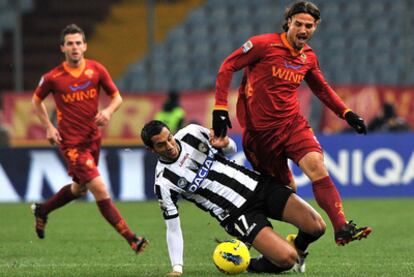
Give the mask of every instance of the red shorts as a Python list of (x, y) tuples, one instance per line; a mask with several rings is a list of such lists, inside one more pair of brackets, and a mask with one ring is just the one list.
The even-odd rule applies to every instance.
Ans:
[(243, 146), (244, 152), (247, 158), (252, 165), (254, 169), (262, 173), (272, 175), (283, 184), (288, 185), (292, 180), (292, 174), (288, 166), (288, 158), (297, 163), (309, 152), (316, 152), (323, 153), (322, 149), (306, 119), (299, 115), (289, 124), (282, 129), (260, 130), (244, 130), (243, 135)]
[(60, 151), (64, 158), (66, 162), (67, 166), (68, 174), (72, 177), (73, 181), (79, 184), (85, 184), (100, 175), (97, 167), (99, 159), (101, 141), (97, 140), (90, 143), (87, 143), (74, 146), (67, 146), (63, 145), (60, 147)]

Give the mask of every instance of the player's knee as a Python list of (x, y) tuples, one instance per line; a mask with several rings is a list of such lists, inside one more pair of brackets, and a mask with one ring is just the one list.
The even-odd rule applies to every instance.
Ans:
[(293, 267), (298, 258), (297, 250), (293, 249), (287, 253), (284, 259), (284, 261), (282, 267), (285, 268), (289, 268)]
[(314, 178), (321, 178), (328, 175), (326, 174), (328, 174), (325, 166), (322, 162), (318, 162), (313, 164), (308, 167), (308, 171), (309, 175), (314, 176)]
[(75, 183), (71, 185), (71, 191), (75, 197), (82, 197), (86, 195), (87, 191), (87, 190), (86, 186)]
[(86, 196), (87, 192), (87, 188), (84, 186), (83, 186), (79, 188), (76, 195), (78, 197), (82, 197)]
[(326, 224), (322, 217), (318, 215), (315, 220), (313, 226), (312, 231), (312, 235), (319, 238), (320, 237), (325, 234), (326, 228)]
[(296, 250), (292, 247), (287, 249), (282, 253), (280, 253), (280, 254), (277, 261), (277, 265), (282, 268), (292, 268), (296, 261), (297, 261), (298, 255), (296, 251)]
[(322, 218), (318, 223), (316, 228), (315, 233), (317, 237), (320, 237), (324, 235), (326, 231), (326, 224), (323, 220)]

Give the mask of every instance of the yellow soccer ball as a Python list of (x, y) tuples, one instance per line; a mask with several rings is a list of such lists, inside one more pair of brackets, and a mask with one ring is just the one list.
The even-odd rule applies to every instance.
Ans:
[(248, 247), (241, 241), (236, 239), (225, 241), (218, 244), (215, 249), (213, 255), (213, 259), (214, 263), (218, 269), (222, 272), (226, 274), (233, 275), (238, 274), (244, 272), (247, 268), (250, 262), (250, 255)]

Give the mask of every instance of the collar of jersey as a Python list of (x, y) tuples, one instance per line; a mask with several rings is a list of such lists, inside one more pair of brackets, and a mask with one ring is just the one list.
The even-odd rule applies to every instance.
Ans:
[(83, 58), (79, 67), (75, 68), (70, 67), (67, 61), (63, 62), (63, 66), (65, 70), (66, 71), (71, 75), (76, 78), (77, 78), (81, 75), (85, 68), (86, 64), (85, 58), (84, 60)]
[(162, 157), (159, 157), (159, 161), (164, 164), (172, 164), (176, 162), (180, 157), (181, 156), (182, 148), (181, 144), (179, 140), (175, 139), (177, 144), (179, 145), (179, 154), (178, 154), (176, 159), (169, 161), (163, 160)]
[(289, 49), (292, 56), (297, 56), (303, 53), (304, 49), (304, 47), (300, 50), (299, 51), (293, 48), (290, 44), (287, 39), (287, 33), (285, 32), (281, 34), (281, 38), (283, 45)]

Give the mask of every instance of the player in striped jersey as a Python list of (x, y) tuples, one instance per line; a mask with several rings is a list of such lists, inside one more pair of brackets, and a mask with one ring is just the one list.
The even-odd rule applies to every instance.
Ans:
[[(261, 272), (278, 273), (292, 268), (300, 257), (305, 257), (308, 245), (318, 239), (325, 231), (326, 225), (320, 215), (309, 205), (295, 194), (290, 187), (275, 184), (275, 178), (256, 173), (227, 159), (224, 155), (236, 153), (236, 146), (234, 141), (228, 137), (214, 137), (213, 131), (198, 125), (192, 124), (180, 130), (173, 136), (167, 126), (160, 121), (154, 120), (147, 123), (141, 131), (141, 137), (148, 150), (157, 154), (159, 158), (156, 168), (154, 189), (166, 222), (168, 251), (173, 268), (169, 275), (181, 275), (183, 271), (183, 241), (177, 204), (179, 196), (194, 203), (201, 209), (210, 213), (230, 235), (234, 236), (257, 249), (263, 256), (251, 260), (249, 267), (250, 272)], [(295, 248), (273, 230), (268, 218), (276, 219), (290, 223), (298, 227), (299, 231), (294, 243)]]

